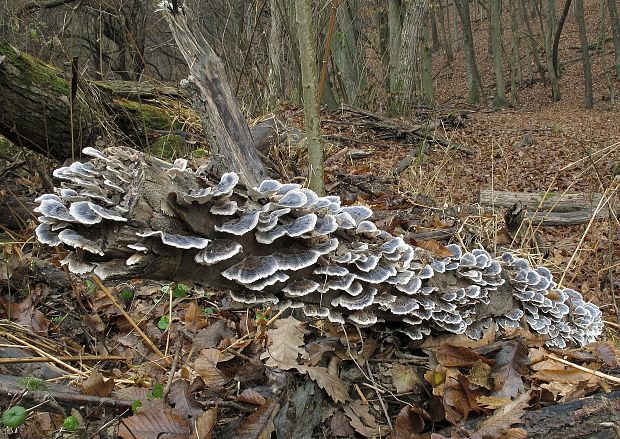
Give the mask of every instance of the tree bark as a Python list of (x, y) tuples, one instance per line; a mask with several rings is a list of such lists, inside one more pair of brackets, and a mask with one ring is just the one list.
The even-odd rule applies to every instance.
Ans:
[(564, 24), (569, 11), (572, 0), (565, 0), (564, 6), (554, 35), (553, 47), (552, 52), (553, 66), (556, 76), (558, 77), (560, 76), (559, 61), (559, 53), (558, 55), (559, 47), (559, 43)]
[(318, 110), (317, 92), (318, 76), (313, 33), (312, 6), (311, 0), (296, 0), (295, 4), (299, 41), (304, 103), (304, 115), (309, 167), (309, 188), (320, 194), (324, 194), (324, 153), (320, 137), (320, 116)]
[[(552, 48), (553, 44), (552, 39), (555, 31), (554, 30), (557, 26), (556, 22), (555, 7), (555, 0), (547, 0), (544, 6), (544, 14), (541, 15), (541, 28), (544, 33), (545, 53), (547, 65), (547, 68), (552, 89), (552, 97), (554, 101), (559, 101), (561, 98), (558, 79), (559, 77), (553, 61), (553, 50)], [(543, 15), (546, 19), (546, 27), (542, 25), (543, 21)]]
[(583, 4), (583, 0), (575, 0), (575, 15), (578, 23), (581, 46), (582, 60), (583, 66), (585, 87), (584, 92), (584, 102), (587, 109), (593, 108), (594, 104), (592, 77), (591, 65), (589, 51), (589, 47), (586, 28)]
[(390, 107), (393, 113), (400, 115), (409, 115), (412, 107), (416, 105), (420, 94), (421, 76), (421, 61), (420, 50), (423, 40), (423, 28), (428, 11), (428, 0), (413, 0), (408, 3), (402, 28), (401, 43), (399, 61), (397, 72), (395, 93), (391, 96), (392, 100)]
[(503, 58), (502, 35), (501, 23), (500, 19), (501, 13), (501, 5), (500, 0), (491, 0), (490, 5), (490, 18), (491, 40), (491, 44), (496, 84), (496, 91), (492, 106), (497, 109), (507, 106), (508, 102), (506, 98), (505, 85), (505, 80), (503, 68)]
[[(614, 429), (620, 425), (618, 414), (620, 410), (620, 391), (613, 391), (608, 393), (600, 393), (584, 398), (548, 406), (535, 410), (527, 410), (518, 422), (519, 427), (525, 430), (528, 439), (557, 439), (580, 438), (617, 439), (620, 431)], [(473, 432), (481, 419), (472, 419), (462, 424), (458, 428), (450, 427), (437, 432), (450, 438), (450, 431), (458, 431), (460, 435), (463, 428)]]
[[(589, 194), (583, 193), (577, 193), (557, 194), (509, 192), (486, 190), (481, 190), (478, 195), (478, 202), (484, 206), (492, 206), (502, 208), (508, 208), (519, 201), (528, 211), (526, 216), (536, 225), (541, 224), (545, 226), (558, 226), (588, 223), (594, 214), (597, 220), (609, 219), (608, 208), (604, 200), (601, 204), (601, 194), (593, 193)], [(596, 213), (599, 203), (603, 207)]]
[(221, 61), (195, 25), (193, 30), (188, 26), (187, 17), (191, 16), (191, 11), (186, 10), (183, 14), (167, 10), (164, 14), (177, 44), (187, 63), (191, 74), (190, 80), (196, 91), (194, 106), (200, 116), (210, 144), (216, 168), (221, 173), (231, 171), (237, 172), (245, 183), (252, 186), (256, 185), (266, 177), (266, 171), (256, 152), (248, 125), (234, 97)]
[(468, 102), (474, 104), (481, 102), (486, 103), (486, 98), (483, 91), (481, 77), (477, 66), (475, 52), (473, 42), (473, 36), (471, 28), (471, 20), (469, 10), (469, 0), (455, 0), (455, 4), (461, 18), (465, 57), (467, 73), (468, 89)]
[(616, 79), (620, 81), (620, 20), (616, 0), (607, 0), (607, 1), (612, 29), (613, 40), (615, 56), (615, 67)]

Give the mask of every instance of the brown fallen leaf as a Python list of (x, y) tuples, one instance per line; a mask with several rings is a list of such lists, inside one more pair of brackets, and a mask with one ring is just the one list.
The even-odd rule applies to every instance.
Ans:
[(187, 329), (192, 332), (205, 328), (209, 324), (201, 308), (198, 304), (196, 300), (192, 300), (189, 304), (185, 311), (185, 315), (184, 320)]
[(350, 420), (341, 410), (337, 410), (332, 417), (330, 421), (330, 429), (332, 434), (337, 437), (350, 437), (355, 434), (355, 430), (351, 427)]
[(265, 404), (260, 407), (253, 413), (242, 421), (240, 425), (234, 430), (232, 437), (236, 439), (270, 439), (272, 431), (275, 431), (273, 420), (280, 406), (275, 402), (269, 399)]
[(170, 389), (166, 397), (166, 402), (174, 407), (176, 411), (188, 418), (190, 417), (194, 418), (204, 413), (203, 406), (197, 401), (191, 391), (189, 381), (182, 379), (177, 379), (171, 384)]
[(447, 344), (442, 344), (437, 350), (436, 354), (437, 360), (439, 363), (446, 367), (471, 367), (475, 362), (479, 361), (488, 362), (486, 358), (468, 348), (464, 347)]
[(305, 373), (323, 389), (336, 403), (341, 402), (345, 402), (349, 400), (347, 388), (343, 381), (337, 376), (328, 373), (328, 369), (323, 367), (297, 365), (293, 367), (300, 372)]
[(406, 405), (406, 406), (402, 408), (397, 416), (394, 429), (387, 438), (390, 439), (407, 439), (411, 438), (413, 434), (418, 434), (425, 430), (427, 422), (431, 421), (431, 417), (426, 411), (419, 407)]
[(477, 398), (476, 399), (477, 404), (486, 408), (493, 410), (502, 407), (506, 405), (512, 401), (512, 399), (507, 397), (487, 396), (482, 395)]
[(517, 396), (513, 401), (498, 409), (490, 416), (485, 419), (479, 426), (476, 433), (485, 439), (489, 438), (494, 439), (508, 431), (512, 425), (518, 422), (525, 412), (530, 396), (528, 391)]
[(492, 370), (493, 388), (495, 396), (505, 396), (513, 398), (524, 390), (524, 385), (521, 377), (528, 373), (528, 367), (529, 363), (528, 350), (525, 344), (518, 340), (511, 340), (505, 344), (495, 358), (496, 363)]
[(491, 390), (493, 385), (491, 377), (491, 372), (492, 368), (487, 364), (479, 360), (474, 363), (472, 368), (467, 376), (470, 382), (486, 389)]
[(220, 351), (216, 349), (203, 349), (194, 362), (194, 369), (208, 387), (219, 388), (225, 385), (229, 381), (216, 366), (220, 359)]
[(265, 331), (268, 337), (270, 342), (265, 352), (261, 355), (261, 359), (266, 360), (265, 364), (270, 367), (278, 367), (281, 369), (289, 369), (298, 363), (298, 357), (306, 358), (309, 356), (302, 347), (304, 343), (303, 338), (303, 332), (301, 329), (301, 322), (291, 316), (285, 319), (279, 319), (274, 322), (276, 328)]
[(374, 416), (370, 414), (368, 405), (364, 405), (361, 401), (356, 400), (342, 407), (344, 411), (351, 421), (351, 425), (357, 433), (370, 438), (378, 436), (380, 432), (379, 428), (376, 423)]
[(87, 395), (103, 397), (109, 397), (112, 393), (115, 383), (112, 378), (107, 379), (99, 372), (97, 368), (94, 368), (90, 373), (90, 374), (86, 381), (83, 382), (82, 387), (80, 393)]
[(248, 388), (243, 391), (236, 399), (241, 402), (245, 402), (254, 405), (261, 406), (265, 404), (266, 400), (263, 396), (253, 389)]
[(446, 333), (428, 337), (420, 345), (421, 348), (430, 349), (437, 348), (443, 344), (448, 344), (456, 346), (468, 347), (473, 349), (479, 347), (488, 345), (495, 340), (496, 325), (490, 325), (483, 333), (483, 337), (477, 341), (470, 338), (465, 334), (458, 334)]
[(566, 369), (546, 369), (535, 372), (532, 376), (533, 378), (548, 382), (553, 382), (573, 384), (577, 384), (580, 382), (585, 382), (590, 381), (595, 382), (599, 380), (596, 376), (590, 373), (572, 368), (568, 368)]
[(196, 419), (195, 426), (194, 434), (192, 435), (192, 439), (212, 439), (213, 435), (213, 428), (217, 419), (217, 408), (215, 407), (208, 410)]
[(119, 426), (118, 435), (121, 439), (151, 439), (155, 438), (162, 439), (187, 439), (191, 432), (191, 425), (188, 420), (178, 413), (171, 409), (162, 407), (143, 407), (136, 415), (122, 419)]
[(415, 387), (415, 386), (419, 384), (419, 380), (416, 371), (412, 367), (404, 365), (400, 363), (394, 363), (392, 370), (392, 381), (397, 393), (404, 393), (412, 391)]
[(432, 240), (415, 240), (415, 245), (428, 251), (434, 255), (436, 259), (442, 259), (448, 257), (453, 256), (453, 253), (445, 246), (438, 241), (430, 239)]
[(592, 352), (599, 360), (603, 361), (606, 365), (610, 367), (614, 367), (618, 365), (618, 358), (617, 349), (610, 342), (606, 341), (598, 341), (590, 344), (585, 347)]

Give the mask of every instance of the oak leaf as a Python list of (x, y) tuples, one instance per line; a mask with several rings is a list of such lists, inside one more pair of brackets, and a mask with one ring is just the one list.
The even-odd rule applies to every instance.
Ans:
[(522, 380), (522, 376), (528, 374), (528, 367), (529, 363), (528, 350), (525, 344), (518, 340), (512, 340), (504, 345), (500, 351), (496, 356), (496, 363), (492, 370), (493, 384), (493, 389), (496, 396), (515, 397), (524, 390), (524, 385)]
[(300, 373), (305, 373), (323, 389), (336, 403), (341, 402), (345, 402), (349, 400), (347, 388), (343, 381), (337, 376), (328, 373), (327, 368), (313, 366), (315, 367), (300, 365), (294, 366)]
[(265, 331), (270, 342), (265, 351), (260, 358), (266, 360), (265, 364), (270, 367), (277, 367), (281, 369), (289, 369), (298, 363), (298, 356), (301, 355), (303, 359), (308, 357), (307, 352), (300, 347), (304, 344), (303, 337), (303, 332), (301, 329), (301, 322), (291, 316), (285, 319), (280, 319), (275, 321), (276, 328)]
[(529, 392), (521, 394), (504, 406), (498, 409), (490, 416), (485, 419), (479, 426), (476, 432), (478, 434), (483, 438), (496, 438), (508, 431), (512, 425), (518, 422), (525, 412), (525, 408), (528, 406), (528, 402), (530, 398)]
[(397, 393), (404, 393), (412, 391), (419, 382), (418, 376), (413, 368), (409, 366), (404, 365), (400, 363), (395, 363), (392, 370), (392, 381)]

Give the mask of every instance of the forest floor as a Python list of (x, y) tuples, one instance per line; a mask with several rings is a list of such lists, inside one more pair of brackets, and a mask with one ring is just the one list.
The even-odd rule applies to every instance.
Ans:
[[(547, 255), (534, 257), (601, 307), (610, 323), (602, 341), (580, 350), (547, 350), (540, 339), (524, 331), (500, 339), (492, 330), (478, 343), (462, 337), (432, 337), (412, 356), (410, 348), (390, 337), (326, 327), (319, 321), (302, 323), (264, 310), (235, 311), (222, 293), (183, 285), (134, 281), (102, 288), (92, 281), (66, 277), (58, 268), (61, 255), (46, 253), (27, 236), (15, 236), (15, 245), (3, 245), (5, 266), (14, 288), (1, 300), (12, 321), (0, 320), (1, 356), (11, 358), (0, 364), (0, 395), (3, 400), (30, 406), (41, 404), (46, 411), (31, 411), (25, 425), (0, 431), (0, 438), (114, 437), (118, 428), (122, 438), (193, 437), (269, 438), (274, 428), (281, 437), (388, 437), (395, 439), (427, 437), (452, 423), (460, 425), (452, 437), (524, 437), (526, 428), (534, 438), (546, 435), (535, 413), (557, 404), (570, 404), (582, 397), (618, 388), (618, 318), (612, 310), (613, 294), (620, 292), (620, 245), (618, 219), (578, 225), (536, 228), (549, 250)], [(620, 156), (620, 111), (617, 103), (612, 103), (598, 55), (593, 55), (596, 107), (585, 111), (576, 25), (567, 21), (560, 58), (565, 61), (561, 102), (552, 102), (549, 89), (538, 82), (519, 88), (519, 106), (495, 112), (465, 105), (465, 75), (459, 51), (451, 69), (436, 63), (438, 110), (420, 110), (415, 117), (389, 121), (401, 127), (419, 126), (436, 136), (473, 151), (452, 150), (431, 141), (426, 151), (418, 151), (405, 171), (393, 172), (409, 152), (420, 146), (420, 138), (377, 126), (377, 119), (352, 110), (323, 115), (323, 130), (327, 137), (327, 189), (349, 203), (361, 202), (373, 206), (382, 228), (406, 234), (418, 245), (442, 247), (443, 240), (414, 238), (421, 232), (459, 229), (451, 234), (472, 248), (478, 244), (510, 246), (512, 239), (501, 232), (505, 208), (481, 208), (475, 204), (482, 189), (535, 193), (617, 193)], [(278, 341), (286, 324), (300, 331), (285, 337), (293, 352), (310, 358), (284, 373), (263, 360), (266, 344)], [(271, 155), (285, 177), (303, 173), (303, 158), (290, 162), (290, 149), (282, 148)], [(288, 125), (303, 126), (301, 110), (283, 106), (279, 114)], [(480, 68), (486, 85), (494, 82), (490, 59), (481, 57)], [(606, 412), (609, 404), (592, 399), (583, 412)], [(486, 52), (486, 28), (477, 28), (478, 53)], [(142, 334), (131, 329), (124, 310), (140, 323)], [(15, 362), (16, 357), (47, 357), (48, 362)], [(589, 8), (588, 27), (596, 29), (596, 10)], [(15, 182), (30, 190), (35, 182), (21, 177)], [(164, 362), (153, 350), (150, 342), (167, 355)], [(99, 362), (73, 360), (91, 354)], [(119, 297), (118, 307), (109, 300), (109, 291)], [(487, 419), (484, 424), (465, 423), (469, 419)], [(616, 96), (620, 96), (620, 82), (614, 82)], [(68, 380), (81, 392), (72, 392)], [(607, 420), (620, 424), (611, 413)], [(285, 390), (283, 398), (272, 389)], [(30, 376), (43, 376), (47, 383)]]

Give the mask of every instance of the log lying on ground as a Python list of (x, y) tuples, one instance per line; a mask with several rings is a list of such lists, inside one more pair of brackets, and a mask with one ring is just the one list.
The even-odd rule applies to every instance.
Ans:
[[(545, 407), (539, 409), (526, 412), (515, 426), (527, 431), (527, 439), (557, 439), (580, 438), (615, 439), (619, 437), (614, 428), (620, 429), (620, 390), (607, 393), (601, 393), (588, 397)], [(481, 421), (476, 419), (464, 423), (457, 428), (451, 427), (437, 432), (448, 438), (452, 430), (460, 432), (464, 428), (470, 431), (476, 431), (476, 425)]]
[[(521, 203), (528, 211), (526, 217), (530, 219), (535, 226), (541, 224), (545, 226), (558, 225), (568, 225), (588, 223), (594, 214), (597, 220), (609, 219), (608, 207), (604, 199), (601, 203), (602, 195), (597, 193), (547, 193), (543, 192), (537, 193), (509, 192), (503, 191), (480, 190), (477, 201), (484, 206), (493, 206), (501, 208), (510, 208), (516, 203)], [(600, 203), (600, 210), (596, 210)]]
[(57, 169), (53, 174), (64, 182), (56, 193), (40, 196), (38, 240), (52, 246), (63, 244), (74, 249), (63, 262), (73, 273), (120, 279), (140, 277), (194, 282), (231, 290), (232, 299), (249, 305), (301, 308), (308, 317), (324, 317), (335, 323), (351, 322), (359, 326), (402, 331), (416, 341), (435, 330), (463, 333), (477, 339), (490, 324), (515, 328), (523, 321), (538, 333), (549, 335), (548, 345), (561, 347), (593, 341), (602, 331), (601, 311), (593, 304), (584, 302), (580, 293), (557, 285), (548, 269), (530, 267), (528, 261), (505, 254), (499, 261), (480, 248), (467, 252), (452, 244), (437, 256), (379, 229), (369, 219), (373, 212), (366, 206), (341, 206), (338, 196), (321, 197), (298, 185), (265, 180), (256, 188), (239, 187), (237, 174), (227, 172), (218, 183), (209, 182), (200, 171), (185, 170), (186, 162), (178, 160), (173, 165), (132, 150), (109, 147), (104, 154), (91, 148), (83, 152), (95, 160)]
[[(191, 106), (190, 96), (182, 89), (153, 84), (121, 81), (90, 81), (79, 78), (73, 99), (70, 79), (59, 69), (25, 53), (21, 52), (5, 42), (0, 44), (0, 128), (0, 134), (18, 146), (62, 160), (80, 156), (82, 147), (94, 146), (98, 136), (111, 133), (118, 134), (119, 139), (140, 149), (165, 157), (189, 153), (182, 148), (186, 140), (195, 140), (206, 144), (202, 130), (200, 119)], [(272, 146), (287, 138), (288, 131), (275, 117), (269, 117), (250, 128), (250, 135), (255, 147), (265, 155)], [(187, 125), (194, 125), (194, 132), (187, 131)]]

